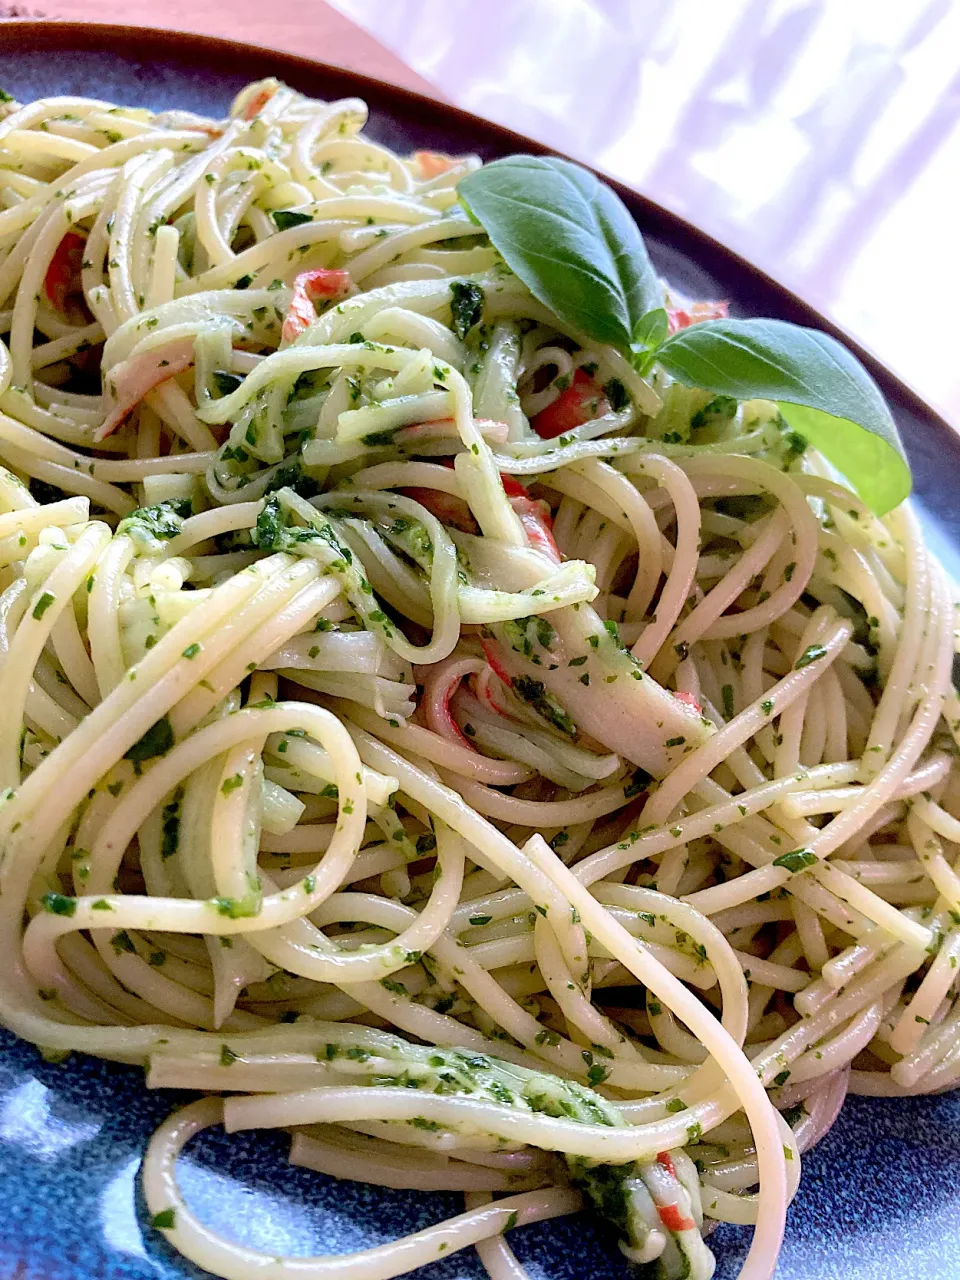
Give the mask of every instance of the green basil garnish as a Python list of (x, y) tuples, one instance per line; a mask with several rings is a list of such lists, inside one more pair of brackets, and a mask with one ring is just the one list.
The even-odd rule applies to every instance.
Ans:
[(293, 210), (274, 210), (271, 216), (278, 230), (284, 230), (313, 221), (313, 215)]
[(668, 337), (663, 289), (635, 222), (617, 194), (591, 174), (568, 160), (520, 155), (495, 161), (467, 176), (459, 185), (460, 199), (511, 269), (562, 322), (621, 351), (643, 375), (656, 363), (679, 382), (742, 401), (760, 398), (775, 401), (790, 428), (820, 451), (877, 514), (885, 514), (910, 494), (910, 472), (894, 420), (876, 384), (857, 360), (829, 335), (779, 321), (727, 319), (698, 322)]

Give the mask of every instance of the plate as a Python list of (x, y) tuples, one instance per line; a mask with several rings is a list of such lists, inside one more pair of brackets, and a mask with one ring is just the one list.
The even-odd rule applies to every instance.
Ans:
[[(48, 1065), (34, 1048), (0, 1030), (0, 1275), (15, 1280), (176, 1280), (206, 1275), (174, 1253), (149, 1225), (137, 1177), (141, 1155), (152, 1130), (181, 1098), (145, 1091), (140, 1071), (74, 1055), (65, 1065)], [(778, 1280), (879, 1280), (906, 1273), (914, 1280), (956, 1280), (960, 1275), (960, 1095), (904, 1100), (850, 1099), (827, 1138), (805, 1158), (802, 1184), (790, 1212)], [(369, 103), (371, 135), (400, 151), (426, 147), (455, 152), (475, 151), (487, 159), (517, 151), (544, 152), (540, 145), (441, 103), (304, 59), (210, 38), (130, 28), (61, 23), (6, 22), (0, 25), (0, 85), (23, 101), (53, 94), (83, 94), (156, 108), (177, 106), (220, 116), (243, 83), (272, 73), (314, 97), (360, 96)], [(178, 1165), (187, 1199), (212, 1227), (269, 1253), (302, 1255), (352, 1251), (386, 1241), (462, 1211), (461, 1197), (391, 1191), (335, 1180), (287, 1165), (284, 1139), (270, 1133), (228, 1138), (217, 1130), (201, 1135)], [(914, 472), (916, 499), (930, 542), (956, 579), (960, 579), (960, 507), (954, 496), (960, 469), (960, 437), (912, 392), (815, 312), (732, 252), (639, 195), (612, 182), (637, 218), (659, 269), (692, 296), (729, 298), (733, 314), (771, 316), (827, 330), (846, 341), (872, 372), (894, 409)], [(610, 1233), (586, 1214), (513, 1232), (510, 1240), (534, 1280), (627, 1280), (628, 1272)], [(746, 1231), (722, 1226), (711, 1239), (721, 1280), (735, 1277), (749, 1242)], [(424, 1280), (480, 1280), (485, 1274), (471, 1249), (415, 1273)]]

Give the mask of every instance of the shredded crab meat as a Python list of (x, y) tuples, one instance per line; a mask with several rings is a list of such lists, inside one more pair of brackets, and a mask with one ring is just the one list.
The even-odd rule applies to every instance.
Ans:
[(191, 367), (194, 362), (194, 342), (192, 338), (182, 338), (131, 356), (112, 369), (107, 380), (108, 397), (114, 402), (114, 406), (97, 433), (96, 440), (102, 440), (113, 432), (150, 391)]

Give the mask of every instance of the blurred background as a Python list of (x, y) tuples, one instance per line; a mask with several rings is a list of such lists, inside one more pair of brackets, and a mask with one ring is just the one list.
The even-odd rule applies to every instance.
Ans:
[(954, 299), (960, 295), (960, 256), (956, 244), (960, 189), (960, 2), (954, 0), (522, 0), (306, 0), (273, 13), (259, 0), (166, 0), (161, 10), (143, 0), (41, 0), (19, 12), (168, 26), (209, 32), (314, 56), (440, 96), (610, 172), (734, 248), (835, 320), (960, 428), (960, 360), (955, 352)]

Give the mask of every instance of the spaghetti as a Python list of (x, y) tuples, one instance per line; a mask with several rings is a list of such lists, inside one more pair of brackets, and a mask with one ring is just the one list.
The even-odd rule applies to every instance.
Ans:
[[(691, 390), (568, 328), (535, 300), (457, 203), (456, 182), (480, 163), (423, 152), (402, 158), (365, 136), (361, 101), (314, 102), (269, 79), (242, 91), (224, 122), (73, 97), (6, 105), (0, 128), (0, 313), (7, 339), (0, 378), (0, 666), (2, 806), (0, 1019), (54, 1056), (79, 1051), (147, 1066), (149, 1086), (196, 1089), (207, 1096), (171, 1116), (151, 1141), (142, 1176), (153, 1223), (191, 1260), (220, 1276), (391, 1278), (473, 1244), (494, 1280), (524, 1276), (504, 1232), (592, 1204), (614, 1222), (626, 1257), (699, 1280), (714, 1272), (705, 1237), (718, 1221), (756, 1225), (743, 1280), (771, 1275), (803, 1152), (829, 1129), (848, 1091), (889, 1096), (940, 1091), (960, 1082), (960, 776), (954, 766), (960, 713), (951, 681), (955, 606), (907, 508), (876, 518), (785, 425), (774, 405)], [(384, 1186), (463, 1190), (465, 1213), (411, 1237), (345, 1258), (273, 1259), (216, 1236), (189, 1211), (176, 1181), (176, 1158), (192, 1134), (212, 1125), (291, 1128), (295, 1164)], [(668, 296), (676, 326), (716, 314)]]

